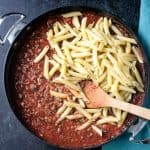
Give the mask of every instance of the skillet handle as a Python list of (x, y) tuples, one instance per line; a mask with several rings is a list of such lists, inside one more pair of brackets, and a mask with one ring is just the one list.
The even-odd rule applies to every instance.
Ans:
[(24, 14), (18, 13), (10, 13), (6, 14), (2, 16), (0, 16), (0, 26), (4, 23), (5, 23), (6, 20), (8, 20), (13, 17), (17, 17), (17, 21), (14, 22), (8, 30), (3, 38), (0, 37), (0, 43), (1, 45), (5, 44), (6, 40), (8, 40), (9, 44), (12, 44), (17, 35), (18, 31), (21, 31), (26, 25), (26, 23), (22, 22), (26, 16)]
[[(135, 142), (138, 143), (142, 143), (141, 140), (137, 140), (136, 137), (136, 135), (138, 135), (146, 125), (148, 122), (147, 120), (140, 118), (138, 118), (138, 120), (137, 124), (133, 125), (128, 129), (128, 133), (131, 133), (131, 135), (129, 139), (129, 141)], [(145, 144), (144, 142), (143, 144)]]

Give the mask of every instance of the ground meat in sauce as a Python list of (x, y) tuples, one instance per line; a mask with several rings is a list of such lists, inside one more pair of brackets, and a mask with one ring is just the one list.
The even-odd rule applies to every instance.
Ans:
[[(129, 123), (132, 119), (134, 118), (130, 115), (122, 127), (118, 127), (113, 125), (106, 124), (102, 126), (104, 133), (103, 137), (101, 139), (90, 127), (82, 131), (75, 131), (75, 128), (80, 125), (83, 120), (79, 121), (74, 121), (66, 120), (61, 123), (57, 126), (55, 126), (55, 122), (57, 118), (55, 114), (58, 108), (62, 105), (62, 101), (59, 98), (51, 97), (49, 90), (64, 91), (62, 92), (66, 93), (70, 92), (61, 85), (58, 86), (50, 81), (48, 82), (43, 76), (43, 61), (37, 64), (33, 63), (34, 58), (38, 55), (42, 48), (48, 43), (46, 39), (46, 33), (53, 23), (58, 20), (61, 22), (66, 22), (72, 24), (70, 19), (64, 19), (61, 17), (50, 17), (48, 18), (44, 18), (39, 24), (35, 26), (35, 28), (29, 36), (24, 39), (26, 39), (21, 48), (16, 61), (16, 66), (14, 72), (14, 78), (15, 90), (16, 96), (15, 101), (18, 107), (17, 107), (24, 123), (25, 123), (26, 127), (36, 134), (38, 136), (50, 143), (56, 144), (65, 147), (77, 147), (77, 148), (85, 146), (90, 146), (104, 143), (110, 139), (119, 135), (122, 130), (124, 130)], [(83, 15), (88, 17), (88, 23), (96, 22), (98, 20), (99, 16), (94, 13), (86, 13)], [(137, 104), (141, 104), (145, 93), (138, 93), (134, 98), (133, 103)], [(48, 56), (52, 56), (52, 54), (56, 52), (52, 49), (48, 54)], [(140, 70), (143, 72), (143, 66)], [(121, 29), (123, 28), (119, 25), (118, 25)]]

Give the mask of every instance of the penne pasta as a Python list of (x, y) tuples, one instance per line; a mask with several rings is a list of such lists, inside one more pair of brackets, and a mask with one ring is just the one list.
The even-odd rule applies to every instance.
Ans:
[(97, 127), (94, 125), (92, 125), (92, 129), (99, 135), (102, 136), (102, 130)]
[(135, 40), (135, 39), (123, 36), (117, 35), (116, 37), (120, 40), (134, 44), (138, 44), (137, 43)]
[(82, 13), (78, 11), (73, 11), (75, 12), (71, 12), (63, 14), (61, 15), (65, 18), (78, 16), (81, 16), (82, 14)]
[(37, 63), (45, 56), (49, 49), (49, 47), (50, 46), (46, 45), (37, 57), (34, 59), (34, 63)]
[(74, 16), (72, 20), (73, 25), (78, 29), (80, 28), (80, 24), (79, 20), (77, 16)]
[(86, 128), (91, 125), (92, 121), (90, 120), (89, 120), (80, 126), (75, 129), (77, 130), (82, 130)]
[(75, 114), (73, 115), (69, 115), (65, 117), (70, 120), (71, 120), (83, 118), (83, 115), (81, 114)]
[(61, 121), (65, 119), (65, 117), (69, 114), (72, 109), (73, 108), (68, 107), (68, 109), (67, 107), (65, 111), (64, 111), (56, 122), (56, 125), (61, 122)]
[(105, 118), (103, 118), (97, 121), (96, 124), (96, 125), (100, 125), (106, 123), (118, 122), (119, 121), (118, 118), (112, 116), (108, 116)]
[(67, 105), (70, 107), (74, 107), (75, 108), (82, 114), (87, 118), (90, 119), (93, 117), (87, 112), (78, 104), (71, 102), (67, 102)]
[[(77, 121), (80, 119), (86, 121), (75, 129), (80, 131), (90, 127), (92, 128), (93, 132), (97, 133), (99, 136), (103, 136), (103, 130), (99, 127), (103, 124), (112, 124), (120, 126), (123, 124), (127, 116), (127, 113), (118, 109), (105, 107), (100, 108), (90, 109), (88, 107), (89, 100), (88, 99), (82, 90), (82, 82), (88, 80), (92, 81), (99, 86), (112, 97), (123, 101), (130, 102), (133, 96), (137, 91), (142, 92), (144, 91), (144, 83), (136, 65), (138, 60), (139, 63), (143, 63), (143, 58), (137, 45), (137, 41), (133, 38), (125, 36), (117, 24), (107, 17), (99, 17), (96, 22), (89, 23), (88, 16), (77, 11), (62, 14), (61, 21), (55, 21), (46, 34), (49, 45), (45, 46), (34, 60), (34, 63), (39, 63), (44, 57), (43, 74), (44, 78), (47, 80), (51, 79), (52, 84), (58, 87), (58, 91), (51, 89), (50, 92), (50, 96), (58, 97), (63, 103), (58, 109), (56, 113), (57, 120), (56, 125), (65, 119), (72, 121)], [(64, 92), (59, 92), (59, 85), (64, 86)], [(66, 22), (62, 19), (68, 18)], [(48, 52), (51, 47), (53, 51)]]
[(65, 100), (63, 104), (57, 111), (56, 114), (59, 115), (63, 113), (67, 106), (66, 105)]
[(59, 64), (55, 64), (57, 65), (53, 66), (53, 69), (52, 67), (49, 73), (49, 78), (50, 78), (54, 75), (57, 70), (58, 72), (58, 70), (60, 66)]
[(50, 90), (51, 97), (52, 96), (62, 98), (67, 98), (68, 96), (68, 94), (66, 94), (54, 91)]
[(45, 56), (44, 67), (44, 76), (48, 81), (49, 79), (49, 60), (48, 56)]

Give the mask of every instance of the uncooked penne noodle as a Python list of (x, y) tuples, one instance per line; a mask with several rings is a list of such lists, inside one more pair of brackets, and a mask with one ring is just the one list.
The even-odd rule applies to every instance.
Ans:
[(110, 17), (108, 20), (108, 22), (109, 28), (112, 24), (112, 21)]
[(65, 111), (64, 111), (56, 122), (56, 125), (61, 122), (61, 121), (65, 119), (65, 117), (69, 114), (72, 109), (71, 107), (67, 107)]
[(63, 25), (59, 22), (57, 21), (55, 24), (58, 26), (59, 30), (64, 30), (64, 29)]
[(53, 82), (58, 83), (60, 83), (66, 85), (68, 87), (77, 91), (81, 91), (80, 90), (79, 86), (75, 85), (68, 81), (63, 79), (57, 78), (53, 80)]
[(108, 116), (105, 118), (103, 118), (97, 121), (96, 124), (97, 125), (104, 124), (105, 123), (118, 122), (119, 121), (118, 118), (117, 118), (113, 116)]
[(90, 23), (87, 28), (89, 29), (93, 28), (94, 24), (94, 22), (92, 23)]
[(121, 118), (121, 110), (117, 109), (116, 108), (115, 115), (118, 119), (120, 122)]
[(74, 12), (71, 12), (67, 13), (61, 15), (65, 18), (66, 18), (78, 16), (81, 16), (83, 14), (81, 12), (77, 11), (72, 11)]
[(133, 46), (132, 45), (132, 50), (134, 54), (135, 54), (137, 58), (140, 63), (143, 63), (143, 58), (138, 49)]
[(47, 61), (51, 63), (49, 64), (52, 64), (54, 66), (58, 63), (54, 60), (49, 60)]
[(92, 38), (94, 38), (94, 40), (100, 41), (100, 37), (94, 32), (93, 33), (93, 29), (92, 31), (88, 29), (86, 29), (86, 31), (89, 37), (89, 39)]
[(78, 101), (81, 107), (84, 108), (85, 108), (85, 104), (82, 99), (78, 99)]
[(68, 94), (58, 92), (50, 90), (51, 97), (52, 96), (62, 98), (67, 98), (68, 96)]
[(48, 81), (49, 79), (49, 59), (47, 55), (45, 56), (44, 67), (44, 76)]
[(45, 56), (49, 49), (49, 47), (50, 46), (46, 45), (37, 57), (34, 59), (34, 63), (37, 63)]
[(47, 33), (47, 39), (50, 40), (53, 38), (53, 30), (51, 28)]
[(126, 45), (126, 53), (131, 53), (131, 43), (127, 42)]
[(61, 65), (57, 64), (56, 65), (52, 67), (49, 73), (49, 78), (50, 78), (54, 75), (57, 70), (58, 72), (58, 70), (60, 66)]
[[(99, 40), (97, 41), (101, 42), (107, 43), (107, 40), (103, 33), (96, 30), (97, 29), (92, 29), (93, 33), (97, 36), (95, 36), (95, 40)], [(91, 35), (92, 37), (92, 34)], [(93, 36), (94, 36), (94, 35), (93, 34)]]
[(113, 79), (112, 76), (109, 74), (108, 73), (107, 80), (108, 86), (111, 87), (112, 85), (113, 80), (112, 82)]
[(69, 32), (75, 36), (79, 36), (77, 34), (69, 24), (65, 24), (65, 26), (69, 31)]
[(64, 28), (66, 29), (64, 29), (59, 32), (55, 34), (54, 38), (62, 36), (68, 33), (68, 29)]
[(128, 102), (132, 99), (132, 94), (131, 93), (129, 94), (128, 95), (126, 99), (127, 103)]
[(75, 68), (74, 66), (73, 69), (76, 68), (75, 70), (77, 71), (77, 69), (79, 73), (80, 72), (82, 74), (87, 75), (88, 73), (88, 72), (80, 63), (76, 62), (74, 64)]
[(112, 63), (112, 64), (116, 64), (117, 62), (117, 60), (109, 53), (106, 54), (109, 59)]
[(58, 42), (72, 38), (74, 37), (72, 36), (75, 36), (70, 33), (66, 34), (62, 36), (59, 36), (55, 38), (54, 37), (54, 42)]
[(120, 31), (115, 25), (111, 25), (110, 27), (114, 33), (115, 33), (120, 36), (124, 36), (123, 35)]
[[(94, 120), (95, 122), (95, 118), (96, 120), (100, 114), (99, 112), (95, 115), (94, 113), (95, 116), (92, 117), (92, 120), (89, 120), (80, 126), (76, 128), (78, 129), (76, 130), (82, 130), (88, 127), (89, 125), (90, 127), (90, 125)], [(97, 116), (97, 114), (98, 114), (98, 115)]]
[[(84, 41), (80, 41), (76, 44), (78, 45), (76, 46), (87, 47), (87, 49), (83, 49), (83, 51), (90, 51), (92, 49), (96, 50), (97, 48), (94, 43), (90, 42), (92, 41), (85, 40)], [(86, 38), (85, 37), (85, 39), (86, 39)]]
[(102, 130), (97, 127), (94, 125), (92, 125), (92, 129), (99, 135), (102, 136)]
[(118, 125), (121, 126), (124, 122), (127, 117), (128, 113), (126, 112), (122, 112), (121, 119), (121, 120)]
[(79, 35), (71, 41), (71, 45), (76, 45), (74, 44), (78, 43), (79, 40), (80, 42), (81, 36)]
[(64, 63), (64, 59), (63, 61), (60, 57), (57, 56), (59, 55), (54, 54), (53, 57), (56, 62), (60, 64), (63, 64)]
[(59, 32), (58, 25), (59, 24), (55, 24), (54, 23), (53, 28), (55, 35)]
[[(88, 70), (93, 70), (93, 66), (89, 63), (83, 60), (83, 59), (78, 58), (74, 60), (76, 61), (74, 62), (77, 62), (83, 65), (86, 69), (86, 70), (90, 71)], [(92, 60), (92, 59), (91, 58), (91, 60)]]
[(101, 83), (107, 76), (107, 72), (106, 71), (99, 77), (98, 82)]
[(61, 74), (59, 75), (64, 77), (66, 73), (67, 65), (67, 63), (65, 61), (63, 64), (62, 62), (61, 71), (60, 69), (61, 73)]
[(73, 61), (71, 56), (70, 53), (69, 49), (66, 47), (63, 48), (65, 54), (67, 58), (67, 60), (69, 64), (73, 64)]
[(104, 20), (103, 19), (101, 16), (96, 23), (95, 26), (96, 30), (99, 30), (100, 23)]
[(106, 34), (110, 34), (109, 29), (109, 25), (107, 17), (104, 17), (104, 30)]
[(108, 115), (108, 108), (103, 108), (103, 109), (102, 113), (104, 117), (107, 117)]
[(137, 44), (136, 40), (135, 39), (123, 36), (117, 35), (116, 37), (120, 40), (132, 43), (133, 44)]
[(100, 108), (96, 109), (86, 109), (86, 111), (90, 113), (94, 113), (101, 112), (103, 110)]
[(69, 88), (70, 91), (75, 97), (80, 98), (81, 98), (80, 93), (77, 91), (73, 89)]
[(54, 47), (56, 51), (58, 56), (62, 59), (63, 59), (64, 61), (65, 57), (60, 48), (56, 43), (54, 46)]
[(70, 120), (79, 119), (85, 117), (81, 114), (75, 114), (73, 115), (69, 115), (65, 117)]
[(92, 121), (90, 120), (89, 120), (80, 126), (75, 129), (77, 130), (82, 130), (86, 128), (91, 125)]
[[(89, 49), (88, 48), (76, 46), (71, 43), (69, 43), (65, 41), (64, 43), (63, 41), (63, 47), (66, 47), (70, 49), (75, 51), (74, 52), (89, 52)], [(72, 52), (73, 52), (73, 51), (72, 51)]]
[(84, 102), (89, 102), (88, 98), (87, 98), (81, 88), (80, 89), (80, 94)]
[(73, 58), (82, 58), (86, 57), (91, 56), (91, 53), (89, 52), (72, 52), (71, 55)]
[(136, 93), (136, 91), (134, 89), (127, 86), (120, 85), (118, 86), (119, 90), (128, 91), (126, 92)]
[(98, 112), (94, 113), (94, 114), (91, 119), (93, 121), (94, 121), (98, 118), (100, 117), (101, 113), (99, 110)]
[(136, 67), (133, 67), (132, 70), (137, 80), (140, 84), (140, 85), (144, 87), (142, 79), (139, 72)]
[(79, 20), (77, 16), (74, 16), (72, 20), (73, 25), (78, 29), (80, 28), (80, 24)]
[(57, 111), (56, 114), (59, 115), (63, 113), (67, 106), (66, 105), (65, 100), (63, 104)]
[(71, 74), (73, 76), (80, 77), (78, 78), (84, 79), (85, 77), (85, 75), (81, 74), (78, 72), (71, 70), (68, 71), (70, 75)]
[(98, 49), (99, 52), (103, 51), (104, 46), (104, 42), (100, 42)]
[(86, 27), (87, 21), (87, 17), (83, 17), (85, 18), (82, 18), (81, 25), (81, 29), (85, 29)]
[(89, 119), (93, 118), (92, 117), (89, 113), (84, 110), (80, 105), (72, 102), (67, 102), (67, 105), (70, 107), (74, 107), (75, 108), (82, 114)]

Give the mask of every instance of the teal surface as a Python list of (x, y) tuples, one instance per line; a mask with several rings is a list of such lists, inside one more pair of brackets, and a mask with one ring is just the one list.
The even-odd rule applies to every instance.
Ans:
[[(143, 45), (146, 52), (146, 54), (148, 57), (150, 63), (150, 0), (141, 0), (140, 18), (140, 20), (138, 34), (140, 40)], [(130, 135), (127, 132), (120, 137), (113, 141), (103, 146), (103, 150), (150, 150), (150, 144), (148, 145), (137, 144), (132, 142), (129, 142), (128, 140)], [(139, 138), (150, 137), (150, 120), (149, 122), (146, 126), (138, 136)], [(150, 100), (150, 95), (146, 98)], [(150, 105), (148, 106), (149, 108), (150, 106)]]

